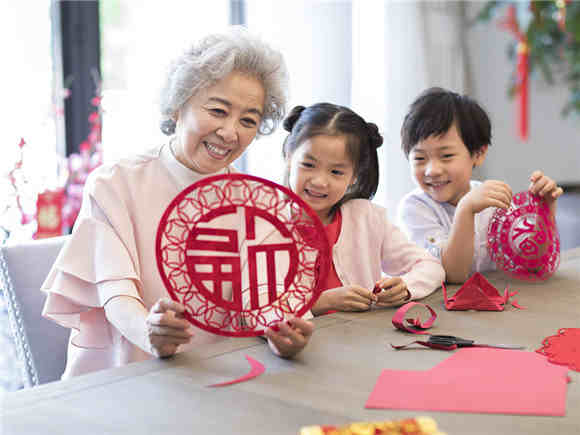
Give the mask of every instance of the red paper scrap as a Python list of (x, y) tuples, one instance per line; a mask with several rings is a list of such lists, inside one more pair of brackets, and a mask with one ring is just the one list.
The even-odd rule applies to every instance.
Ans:
[(507, 286), (502, 296), (499, 292), (481, 273), (476, 272), (469, 278), (453, 296), (447, 298), (447, 290), (444, 283), (442, 284), (445, 306), (447, 310), (468, 310), (473, 309), (487, 311), (503, 311), (506, 304), (510, 297), (518, 293), (516, 292), (509, 293)]
[(264, 373), (265, 369), (263, 364), (247, 355), (245, 356), (251, 367), (250, 371), (247, 374), (233, 380), (227, 381), (225, 382), (208, 385), (208, 387), (220, 387), (234, 384), (238, 383), (243, 382), (256, 377)]
[(485, 348), (462, 348), (432, 369), (424, 371), (383, 370), (364, 408), (481, 413), (564, 416), (566, 409), (567, 368), (551, 364), (538, 354), (530, 352)]
[[(393, 325), (398, 329), (417, 334), (428, 334), (423, 330), (431, 328), (437, 316), (436, 312), (428, 305), (415, 302), (409, 302), (399, 308), (395, 313), (392, 319)], [(421, 322), (420, 318), (418, 317), (414, 319), (405, 319), (406, 312), (415, 307), (424, 307), (431, 313), (431, 317), (426, 322)], [(405, 323), (412, 325), (412, 328), (405, 325)]]
[(561, 328), (556, 335), (550, 336), (544, 339), (542, 343), (542, 347), (535, 351), (547, 357), (549, 362), (566, 366), (576, 371), (580, 371), (580, 328)]

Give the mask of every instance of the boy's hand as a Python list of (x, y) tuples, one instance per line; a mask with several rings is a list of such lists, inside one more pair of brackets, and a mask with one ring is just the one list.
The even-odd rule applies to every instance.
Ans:
[(563, 194), (563, 189), (556, 184), (556, 182), (549, 177), (543, 174), (542, 171), (537, 170), (532, 173), (530, 177), (530, 182), (529, 191), (542, 197), (548, 204), (553, 213), (555, 210), (555, 205), (557, 198)]
[(470, 190), (458, 203), (465, 207), (469, 207), (473, 214), (476, 214), (489, 207), (495, 207), (505, 209), (510, 207), (512, 196), (512, 191), (509, 185), (501, 181), (495, 180), (487, 180), (480, 185)]
[(376, 304), (377, 307), (389, 307), (401, 305), (410, 299), (410, 293), (404, 280), (399, 277), (387, 277), (378, 281), (375, 288), (382, 290), (377, 293), (378, 300)]

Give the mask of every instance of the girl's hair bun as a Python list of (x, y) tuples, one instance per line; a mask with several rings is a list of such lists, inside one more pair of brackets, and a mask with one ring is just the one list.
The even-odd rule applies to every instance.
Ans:
[(383, 138), (381, 134), (379, 132), (377, 125), (371, 122), (370, 122), (366, 124), (368, 129), (369, 135), (369, 141), (371, 145), (375, 148), (379, 148), (383, 143)]
[(301, 113), (305, 110), (305, 107), (300, 105), (294, 107), (285, 119), (283, 123), (283, 125), (284, 129), (288, 132), (292, 132), (292, 130), (295, 124), (300, 117)]

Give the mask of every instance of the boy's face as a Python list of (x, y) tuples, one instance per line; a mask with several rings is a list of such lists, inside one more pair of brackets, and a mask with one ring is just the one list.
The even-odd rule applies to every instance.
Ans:
[(419, 187), (433, 199), (439, 202), (445, 202), (456, 206), (459, 201), (470, 189), (470, 182), (473, 168), (483, 163), (487, 149), (487, 145), (472, 156), (460, 136), (454, 123), (447, 132), (440, 136), (431, 136), (414, 146), (409, 154), (412, 176)]

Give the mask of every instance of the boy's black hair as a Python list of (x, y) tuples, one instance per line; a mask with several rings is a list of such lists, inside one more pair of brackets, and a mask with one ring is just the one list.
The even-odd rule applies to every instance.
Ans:
[(491, 122), (485, 110), (474, 100), (468, 96), (455, 93), (439, 87), (432, 87), (420, 94), (411, 105), (401, 128), (402, 149), (407, 157), (417, 143), (433, 135), (438, 136), (445, 134), (454, 123), (462, 140), (472, 156), (485, 146), (491, 144)]
[[(319, 103), (308, 107), (298, 106), (294, 107), (283, 123), (284, 129), (290, 133), (283, 144), (283, 155), (285, 159), (290, 159), (295, 150), (305, 141), (317, 135), (346, 136), (346, 143), (347, 153), (353, 162), (356, 180), (344, 196), (330, 211), (331, 216), (341, 204), (351, 199), (358, 198), (371, 199), (377, 191), (379, 179), (379, 170), (377, 149), (384, 142), (375, 123), (367, 123), (364, 119), (349, 108), (329, 103)], [(288, 186), (289, 173), (287, 169), (285, 176), (285, 182)]]

